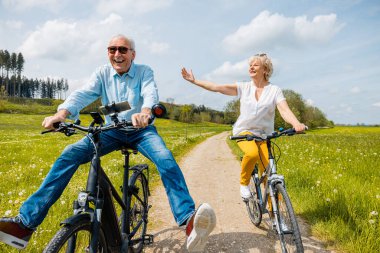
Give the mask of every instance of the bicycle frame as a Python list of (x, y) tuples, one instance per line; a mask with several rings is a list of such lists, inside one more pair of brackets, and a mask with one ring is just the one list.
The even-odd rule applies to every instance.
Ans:
[[(113, 124), (103, 126), (104, 121), (100, 114), (96, 112), (90, 113), (93, 118), (93, 120), (89, 127), (80, 126), (80, 123), (66, 123), (58, 122), (53, 124), (54, 129), (43, 131), (42, 134), (50, 132), (61, 132), (68, 136), (75, 134), (77, 129), (86, 133), (94, 149), (87, 180), (86, 190), (79, 193), (77, 200), (74, 201), (74, 215), (60, 223), (66, 227), (72, 227), (74, 230), (60, 229), (48, 245), (46, 249), (55, 251), (61, 249), (57, 247), (67, 246), (67, 252), (74, 252), (77, 238), (75, 233), (86, 229), (90, 234), (90, 240), (85, 240), (90, 243), (86, 248), (86, 252), (96, 253), (99, 246), (106, 252), (129, 252), (130, 248), (140, 251), (145, 244), (149, 244), (153, 242), (153, 236), (146, 234), (146, 228), (148, 220), (148, 212), (149, 208), (147, 199), (149, 195), (149, 189), (148, 180), (143, 171), (147, 171), (149, 177), (148, 165), (141, 164), (130, 167), (129, 164), (130, 154), (137, 154), (137, 150), (131, 147), (121, 146), (121, 152), (124, 156), (124, 163), (123, 184), (121, 188), (122, 194), (120, 196), (101, 166), (99, 151), (101, 145), (100, 134), (105, 131), (122, 128), (128, 131), (132, 131), (136, 130), (131, 121), (119, 121), (117, 113), (129, 106), (127, 102), (123, 102), (118, 104), (113, 104), (104, 109), (109, 112)], [(152, 123), (155, 117), (159, 118), (164, 116), (166, 109), (161, 104), (157, 104), (152, 107), (152, 116), (147, 123)], [(121, 208), (121, 219), (119, 219), (118, 213), (115, 204)], [(141, 236), (134, 238), (135, 234), (141, 230)], [(75, 226), (86, 224), (87, 228)], [(140, 191), (143, 195), (139, 196)]]
[[(102, 225), (104, 230), (108, 246), (111, 251), (124, 252), (132, 242), (131, 239), (135, 234), (140, 224), (136, 227), (134, 231), (130, 231), (130, 215), (122, 215), (120, 230), (118, 222), (118, 215), (113, 200), (114, 199), (121, 208), (124, 214), (130, 214), (128, 208), (130, 205), (128, 195), (135, 194), (128, 184), (130, 176), (129, 158), (131, 153), (138, 153), (127, 148), (122, 148), (122, 153), (124, 156), (124, 170), (122, 192), (121, 197), (103, 170), (100, 165), (100, 159), (97, 152), (94, 152), (88, 177), (86, 191), (79, 193), (78, 198), (74, 203), (74, 216), (66, 220), (61, 224), (69, 224), (79, 216), (88, 215), (92, 225), (91, 230), (92, 235), (89, 252), (96, 252), (100, 226)], [(94, 142), (97, 149), (101, 143), (94, 134)], [(148, 169), (147, 165), (137, 172), (143, 174), (143, 170)], [(90, 203), (94, 203), (95, 208), (90, 208)]]
[[(299, 229), (292, 205), (289, 197), (286, 191), (284, 176), (277, 173), (276, 161), (272, 151), (272, 144), (271, 139), (277, 138), (286, 135), (288, 136), (296, 134), (295, 129), (288, 129), (280, 132), (274, 132), (266, 137), (262, 137), (250, 135), (232, 136), (231, 135), (230, 140), (265, 141), (267, 146), (269, 162), (261, 176), (258, 175), (258, 166), (256, 164), (251, 176), (253, 183), (250, 185), (256, 189), (251, 189), (251, 197), (243, 200), (247, 203), (246, 204), (249, 215), (252, 222), (255, 226), (259, 226), (261, 222), (263, 213), (269, 213), (269, 211), (266, 207), (270, 198), (272, 206), (269, 214), (272, 222), (272, 229), (276, 231), (280, 238), (282, 252), (288, 252), (288, 245), (296, 246), (297, 252), (303, 252), (303, 247)], [(261, 189), (263, 184), (263, 190)]]
[[(255, 183), (259, 197), (259, 202), (262, 213), (268, 213), (268, 210), (266, 208), (268, 200), (268, 196), (272, 197), (271, 198), (272, 206), (272, 211), (276, 218), (278, 213), (277, 206), (275, 202), (274, 193), (274, 185), (279, 183), (285, 186), (284, 176), (277, 174), (277, 169), (274, 156), (273, 157), (271, 141), (268, 139), (266, 142), (268, 151), (269, 163), (260, 177), (256, 177), (255, 173), (257, 173), (257, 166), (252, 173), (255, 179)], [(264, 194), (262, 194), (261, 186), (267, 177), (267, 181), (264, 189)]]
[(272, 147), (270, 139), (266, 140), (268, 152), (269, 160), (268, 168), (270, 172), (269, 173), (269, 177), (268, 174), (264, 174), (261, 178), (263, 178), (260, 183), (261, 185), (261, 183), (264, 179), (266, 176), (268, 178), (267, 182), (265, 186), (264, 197), (264, 202), (263, 202), (261, 207), (263, 212), (268, 212), (265, 207), (266, 207), (268, 199), (268, 190), (269, 192), (269, 196), (271, 197), (272, 207), (272, 211), (276, 220), (276, 229), (279, 234), (281, 232), (280, 231), (278, 219), (278, 211), (276, 202), (274, 194), (274, 186), (277, 184), (282, 184), (285, 188), (285, 183), (284, 176), (279, 174), (277, 174), (277, 169), (274, 156), (273, 157), (272, 151)]

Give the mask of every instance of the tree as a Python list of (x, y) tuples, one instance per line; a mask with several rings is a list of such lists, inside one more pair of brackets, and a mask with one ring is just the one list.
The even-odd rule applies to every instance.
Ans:
[(3, 58), (4, 62), (4, 66), (6, 73), (6, 90), (9, 96), (10, 93), (9, 90), (10, 87), (9, 86), (9, 71), (11, 67), (10, 59), (10, 55), (8, 51), (6, 50), (4, 50), (4, 56)]
[(1, 77), (3, 80), (4, 74), (3, 72), (5, 68), (5, 58), (4, 51), (2, 50), (0, 50), (0, 63)]
[[(283, 92), (289, 106), (292, 111), (300, 122), (302, 122), (311, 128), (327, 126), (331, 125), (331, 122), (329, 122), (323, 112), (317, 108), (307, 105), (302, 96), (294, 91), (290, 90), (284, 90)], [(275, 129), (281, 127), (288, 128), (292, 126), (285, 122), (282, 118), (278, 110), (276, 110), (275, 119)]]
[(192, 109), (191, 105), (183, 105), (180, 110), (180, 121), (185, 122), (190, 122)]
[(17, 57), (16, 68), (18, 76), (21, 76), (21, 74), (24, 68), (24, 65), (25, 61), (23, 56), (22, 53), (18, 53)]
[(233, 100), (227, 103), (224, 109), (224, 123), (228, 124), (232, 124), (235, 123), (240, 113), (240, 102), (237, 98), (236, 100)]

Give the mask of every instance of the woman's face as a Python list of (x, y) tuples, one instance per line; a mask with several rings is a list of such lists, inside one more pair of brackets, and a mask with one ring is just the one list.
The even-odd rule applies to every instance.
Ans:
[(265, 68), (262, 63), (259, 59), (256, 59), (252, 61), (249, 66), (249, 74), (251, 78), (259, 79), (264, 78), (265, 72)]

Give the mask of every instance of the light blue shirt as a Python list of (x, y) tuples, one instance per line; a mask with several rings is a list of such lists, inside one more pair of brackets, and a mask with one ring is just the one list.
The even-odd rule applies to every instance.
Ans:
[[(117, 103), (127, 101), (129, 102), (131, 109), (127, 111), (121, 112), (118, 115), (119, 120), (131, 120), (132, 114), (141, 112), (141, 108), (151, 108), (154, 104), (159, 103), (157, 86), (154, 80), (153, 72), (151, 68), (145, 65), (134, 64), (133, 62), (128, 72), (121, 75), (117, 73), (110, 63), (98, 68), (93, 74), (89, 82), (83, 88), (73, 92), (69, 96), (58, 108), (58, 110), (65, 109), (70, 112), (69, 119), (75, 119), (79, 117), (79, 112), (85, 107), (100, 97), (103, 105), (107, 105), (113, 102)], [(111, 121), (109, 116), (106, 116), (106, 123), (110, 123)]]

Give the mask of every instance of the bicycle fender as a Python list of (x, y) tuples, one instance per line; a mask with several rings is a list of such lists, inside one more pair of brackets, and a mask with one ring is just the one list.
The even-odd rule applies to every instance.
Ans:
[(149, 187), (148, 180), (144, 173), (143, 174), (143, 170), (147, 169), (148, 171), (148, 165), (144, 164), (140, 164), (142, 165), (133, 166), (138, 168), (137, 170), (136, 168), (132, 175), (130, 179), (130, 185), (133, 182), (135, 182), (137, 176), (140, 175), (141, 175), (142, 179), (146, 185), (147, 186), (147, 190), (148, 196), (152, 196), (151, 195)]
[(66, 225), (72, 225), (78, 222), (79, 221), (84, 220), (90, 222), (91, 222), (91, 217), (89, 213), (81, 213), (72, 216), (66, 219), (60, 223), (61, 226)]
[(273, 175), (269, 177), (269, 180), (273, 186), (274, 186), (279, 183), (280, 183), (281, 185), (282, 183), (285, 188), (285, 183), (284, 176), (282, 175), (275, 174), (277, 175)]
[(136, 165), (130, 168), (130, 170), (134, 171), (138, 171), (141, 172), (146, 169), (148, 169), (148, 165), (146, 164), (139, 164), (137, 165)]

